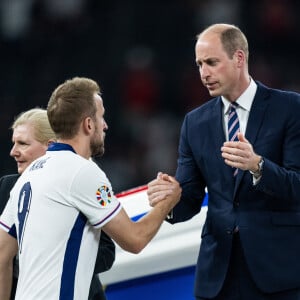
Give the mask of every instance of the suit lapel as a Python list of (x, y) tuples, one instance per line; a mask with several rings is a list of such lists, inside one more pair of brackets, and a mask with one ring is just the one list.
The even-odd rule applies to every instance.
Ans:
[(219, 147), (223, 144), (225, 140), (225, 136), (223, 126), (223, 121), (222, 123), (223, 118), (222, 113), (222, 105), (221, 98), (219, 97), (216, 102), (215, 104), (212, 108), (212, 112), (210, 118), (211, 121), (209, 122), (210, 126), (211, 137), (215, 143), (216, 149), (219, 154), (221, 148), (217, 148)]
[(232, 176), (232, 168), (226, 165), (223, 158), (221, 154), (221, 148), (226, 139), (224, 130), (223, 125), (223, 115), (222, 106), (223, 106), (221, 98), (219, 96), (212, 108), (209, 125), (210, 126), (209, 131), (214, 144), (213, 147), (216, 153), (217, 158), (220, 160), (221, 164), (217, 164), (222, 166), (222, 172), (224, 172), (226, 177), (228, 176)]
[[(245, 136), (248, 141), (254, 146), (260, 127), (261, 128), (266, 110), (269, 103), (268, 99), (269, 93), (268, 89), (260, 83), (257, 83), (258, 86), (257, 91), (252, 104), (247, 125)], [(237, 173), (234, 195), (235, 195), (237, 188), (241, 181), (245, 171), (239, 170), (238, 175)]]
[(268, 106), (269, 102), (267, 98), (268, 94), (268, 90), (264, 87), (262, 85), (258, 84), (258, 88), (251, 108), (247, 125), (247, 127), (245, 135), (248, 140), (252, 145), (255, 143), (258, 132), (262, 125), (267, 106)]

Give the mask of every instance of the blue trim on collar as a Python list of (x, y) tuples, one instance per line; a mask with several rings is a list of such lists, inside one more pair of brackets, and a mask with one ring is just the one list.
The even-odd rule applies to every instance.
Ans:
[(59, 143), (55, 142), (53, 143), (51, 143), (48, 147), (47, 151), (71, 151), (75, 153), (76, 153), (72, 146), (68, 144), (63, 143)]

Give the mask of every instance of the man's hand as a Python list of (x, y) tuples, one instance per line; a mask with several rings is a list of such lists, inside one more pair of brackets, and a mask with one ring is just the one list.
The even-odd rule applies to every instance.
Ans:
[(235, 142), (229, 141), (224, 143), (221, 149), (222, 155), (226, 164), (232, 167), (238, 168), (242, 170), (248, 170), (254, 172), (258, 171), (258, 165), (261, 159), (261, 157), (255, 153), (252, 146), (242, 133), (238, 133), (238, 137), (239, 141)]
[(179, 184), (174, 177), (170, 176), (167, 174), (159, 172), (156, 179), (155, 179), (148, 183), (148, 188), (147, 192), (150, 206), (154, 207), (155, 205), (161, 201), (166, 201), (164, 200), (172, 201), (173, 206), (175, 206), (179, 200), (181, 195), (181, 188)]

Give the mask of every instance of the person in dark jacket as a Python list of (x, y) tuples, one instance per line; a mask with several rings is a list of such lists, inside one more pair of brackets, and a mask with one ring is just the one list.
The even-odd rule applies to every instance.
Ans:
[[(181, 199), (169, 215), (169, 222), (173, 224), (186, 221), (200, 212), (207, 190), (208, 202), (206, 219), (202, 230), (200, 250), (196, 264), (195, 287), (194, 291), (196, 300), (246, 300), (250, 299), (261, 300), (300, 300), (300, 263), (298, 258), (300, 250), (300, 123), (299, 115), (300, 107), (300, 94), (296, 92), (271, 88), (252, 78), (248, 71), (249, 49), (247, 39), (239, 28), (231, 24), (213, 24), (199, 34), (195, 46), (195, 59), (202, 82), (213, 99), (187, 113), (183, 122), (179, 141), (176, 177), (182, 189)], [(159, 177), (148, 189), (150, 203), (155, 206), (158, 202), (154, 198), (162, 184)]]

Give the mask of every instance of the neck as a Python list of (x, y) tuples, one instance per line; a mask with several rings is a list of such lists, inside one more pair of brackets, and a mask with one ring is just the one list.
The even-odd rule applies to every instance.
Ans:
[(90, 144), (86, 143), (83, 143), (78, 141), (78, 139), (74, 138), (72, 139), (58, 139), (58, 141), (56, 142), (67, 144), (73, 147), (73, 148), (77, 154), (87, 159), (88, 159), (91, 157), (91, 153), (89, 148), (88, 145)]
[(235, 102), (244, 92), (249, 86), (251, 81), (251, 78), (248, 73), (240, 77), (239, 78), (237, 86), (236, 84), (236, 89), (233, 89), (230, 94), (231, 95), (224, 95), (224, 96), (227, 100), (231, 102)]

